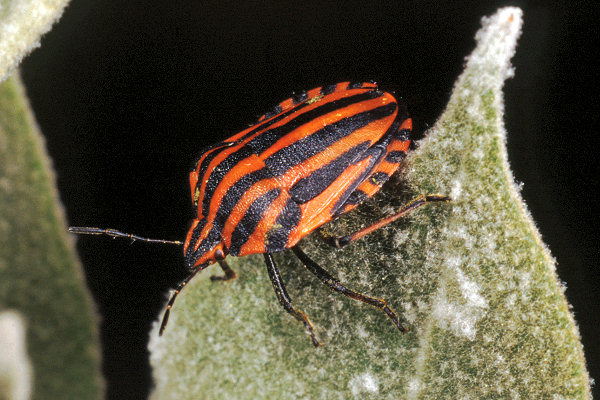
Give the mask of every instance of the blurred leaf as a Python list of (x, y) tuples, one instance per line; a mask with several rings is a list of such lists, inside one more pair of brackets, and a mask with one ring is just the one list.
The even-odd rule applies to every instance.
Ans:
[(24, 57), (35, 48), (39, 46), (41, 36), (50, 30), (52, 24), (58, 20), (69, 0), (1, 0), (0, 5), (0, 82), (4, 81), (10, 72), (15, 69)]
[(30, 398), (32, 386), (32, 379), (31, 366), (26, 347), (26, 328), (22, 317), (19, 313), (12, 311), (4, 311), (0, 313), (0, 351), (0, 384), (0, 399), (5, 400), (26, 400)]
[(99, 356), (95, 320), (91, 310), (91, 303), (82, 278), (80, 266), (75, 256), (71, 240), (67, 235), (63, 212), (59, 204), (50, 163), (44, 148), (44, 143), (33, 118), (20, 81), (13, 77), (0, 85), (0, 310), (12, 309), (20, 312), (27, 328), (27, 350), (33, 366), (33, 399), (100, 399), (102, 386), (99, 369)]

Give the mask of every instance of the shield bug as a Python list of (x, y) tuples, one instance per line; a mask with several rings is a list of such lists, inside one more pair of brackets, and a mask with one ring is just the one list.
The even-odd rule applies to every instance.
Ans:
[[(166, 327), (170, 311), (178, 294), (196, 274), (215, 262), (219, 263), (225, 275), (212, 279), (229, 280), (237, 276), (225, 261), (226, 256), (241, 256), (263, 253), (268, 273), (278, 299), (284, 309), (304, 325), (314, 346), (320, 345), (308, 316), (292, 304), (272, 254), (289, 248), (310, 271), (334, 291), (368, 304), (386, 313), (398, 330), (405, 331), (396, 312), (383, 300), (350, 290), (305, 254), (297, 245), (300, 240), (330, 220), (353, 209), (377, 192), (399, 166), (409, 148), (412, 123), (405, 106), (392, 95), (379, 89), (376, 84), (343, 82), (302, 92), (280, 103), (271, 111), (261, 116), (256, 124), (221, 142), (203, 149), (189, 176), (191, 195), (196, 214), (184, 242), (150, 239), (114, 230), (84, 227), (71, 227), (70, 232), (82, 234), (99, 234), (145, 241), (183, 245), (185, 264), (190, 273), (174, 291), (167, 305), (160, 329), (161, 335)], [(435, 195), (420, 195), (393, 215), (349, 235), (324, 238), (333, 246), (339, 248), (401, 217), (410, 211), (430, 202), (447, 201), (448, 197)]]

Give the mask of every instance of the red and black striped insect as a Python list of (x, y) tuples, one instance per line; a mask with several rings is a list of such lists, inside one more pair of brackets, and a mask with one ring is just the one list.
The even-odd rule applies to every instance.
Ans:
[[(159, 333), (164, 331), (176, 296), (196, 274), (215, 262), (220, 264), (225, 275), (212, 279), (229, 280), (237, 276), (224, 260), (227, 255), (238, 256), (263, 253), (269, 275), (279, 301), (287, 312), (303, 323), (314, 345), (319, 346), (312, 324), (306, 314), (293, 305), (271, 253), (290, 249), (310, 271), (333, 290), (382, 310), (400, 331), (405, 331), (397, 315), (385, 300), (368, 296), (349, 289), (311, 259), (297, 246), (300, 240), (333, 218), (351, 210), (376, 193), (398, 168), (409, 148), (412, 122), (403, 103), (398, 102), (392, 94), (380, 90), (376, 84), (343, 82), (335, 85), (316, 88), (281, 102), (270, 112), (260, 117), (255, 125), (221, 142), (204, 149), (189, 177), (192, 201), (197, 212), (183, 245), (185, 264), (191, 273), (175, 290), (167, 305)], [(339, 248), (399, 218), (408, 212), (429, 202), (449, 200), (446, 196), (421, 195), (391, 216), (373, 225), (346, 236), (325, 238), (328, 243)], [(181, 242), (145, 238), (108, 229), (71, 227), (71, 233), (102, 234), (152, 242), (181, 244)]]

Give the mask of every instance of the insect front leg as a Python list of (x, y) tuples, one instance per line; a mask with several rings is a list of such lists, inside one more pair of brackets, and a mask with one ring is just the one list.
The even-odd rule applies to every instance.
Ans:
[(161, 324), (159, 331), (159, 336), (162, 336), (169, 320), (170, 312), (177, 297), (185, 287), (193, 278), (196, 274), (202, 270), (201, 268), (197, 268), (191, 272), (177, 287), (174, 291), (166, 307)]
[(214, 275), (209, 278), (213, 281), (229, 281), (237, 278), (237, 275), (235, 271), (229, 266), (225, 260), (219, 260), (218, 262), (225, 275), (223, 276)]
[(293, 316), (299, 321), (303, 323), (309, 335), (314, 346), (318, 348), (321, 344), (316, 338), (313, 326), (306, 314), (300, 310), (296, 309), (292, 304), (291, 300), (281, 279), (280, 273), (275, 263), (271, 253), (265, 253), (264, 256), (267, 267), (268, 273), (278, 299), (281, 304), (287, 312)]

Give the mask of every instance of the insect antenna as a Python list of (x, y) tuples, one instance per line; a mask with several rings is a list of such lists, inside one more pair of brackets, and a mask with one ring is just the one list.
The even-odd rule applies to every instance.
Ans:
[[(182, 245), (184, 243), (180, 241), (173, 241), (162, 239), (155, 239), (139, 236), (134, 234), (126, 233), (114, 229), (106, 228), (108, 229), (92, 227), (69, 227), (68, 231), (75, 234), (102, 235), (108, 236), (114, 238), (121, 238), (130, 239), (132, 242), (137, 241), (142, 241), (152, 243)], [(159, 335), (162, 335), (166, 327), (170, 315), (170, 311), (178, 294), (180, 293), (187, 284), (202, 268), (197, 268), (180, 283), (174, 291), (166, 307), (159, 331)], [(235, 277), (235, 273), (231, 271), (234, 277)]]
[(90, 227), (69, 227), (68, 231), (72, 233), (79, 234), (100, 235), (104, 235), (109, 236), (115, 238), (124, 238), (129, 239), (133, 242), (138, 240), (150, 243), (172, 244), (177, 245), (181, 245), (184, 243), (180, 241), (173, 241), (162, 239), (155, 239), (143, 237), (134, 234), (126, 233), (116, 230), (108, 228), (109, 229)]

